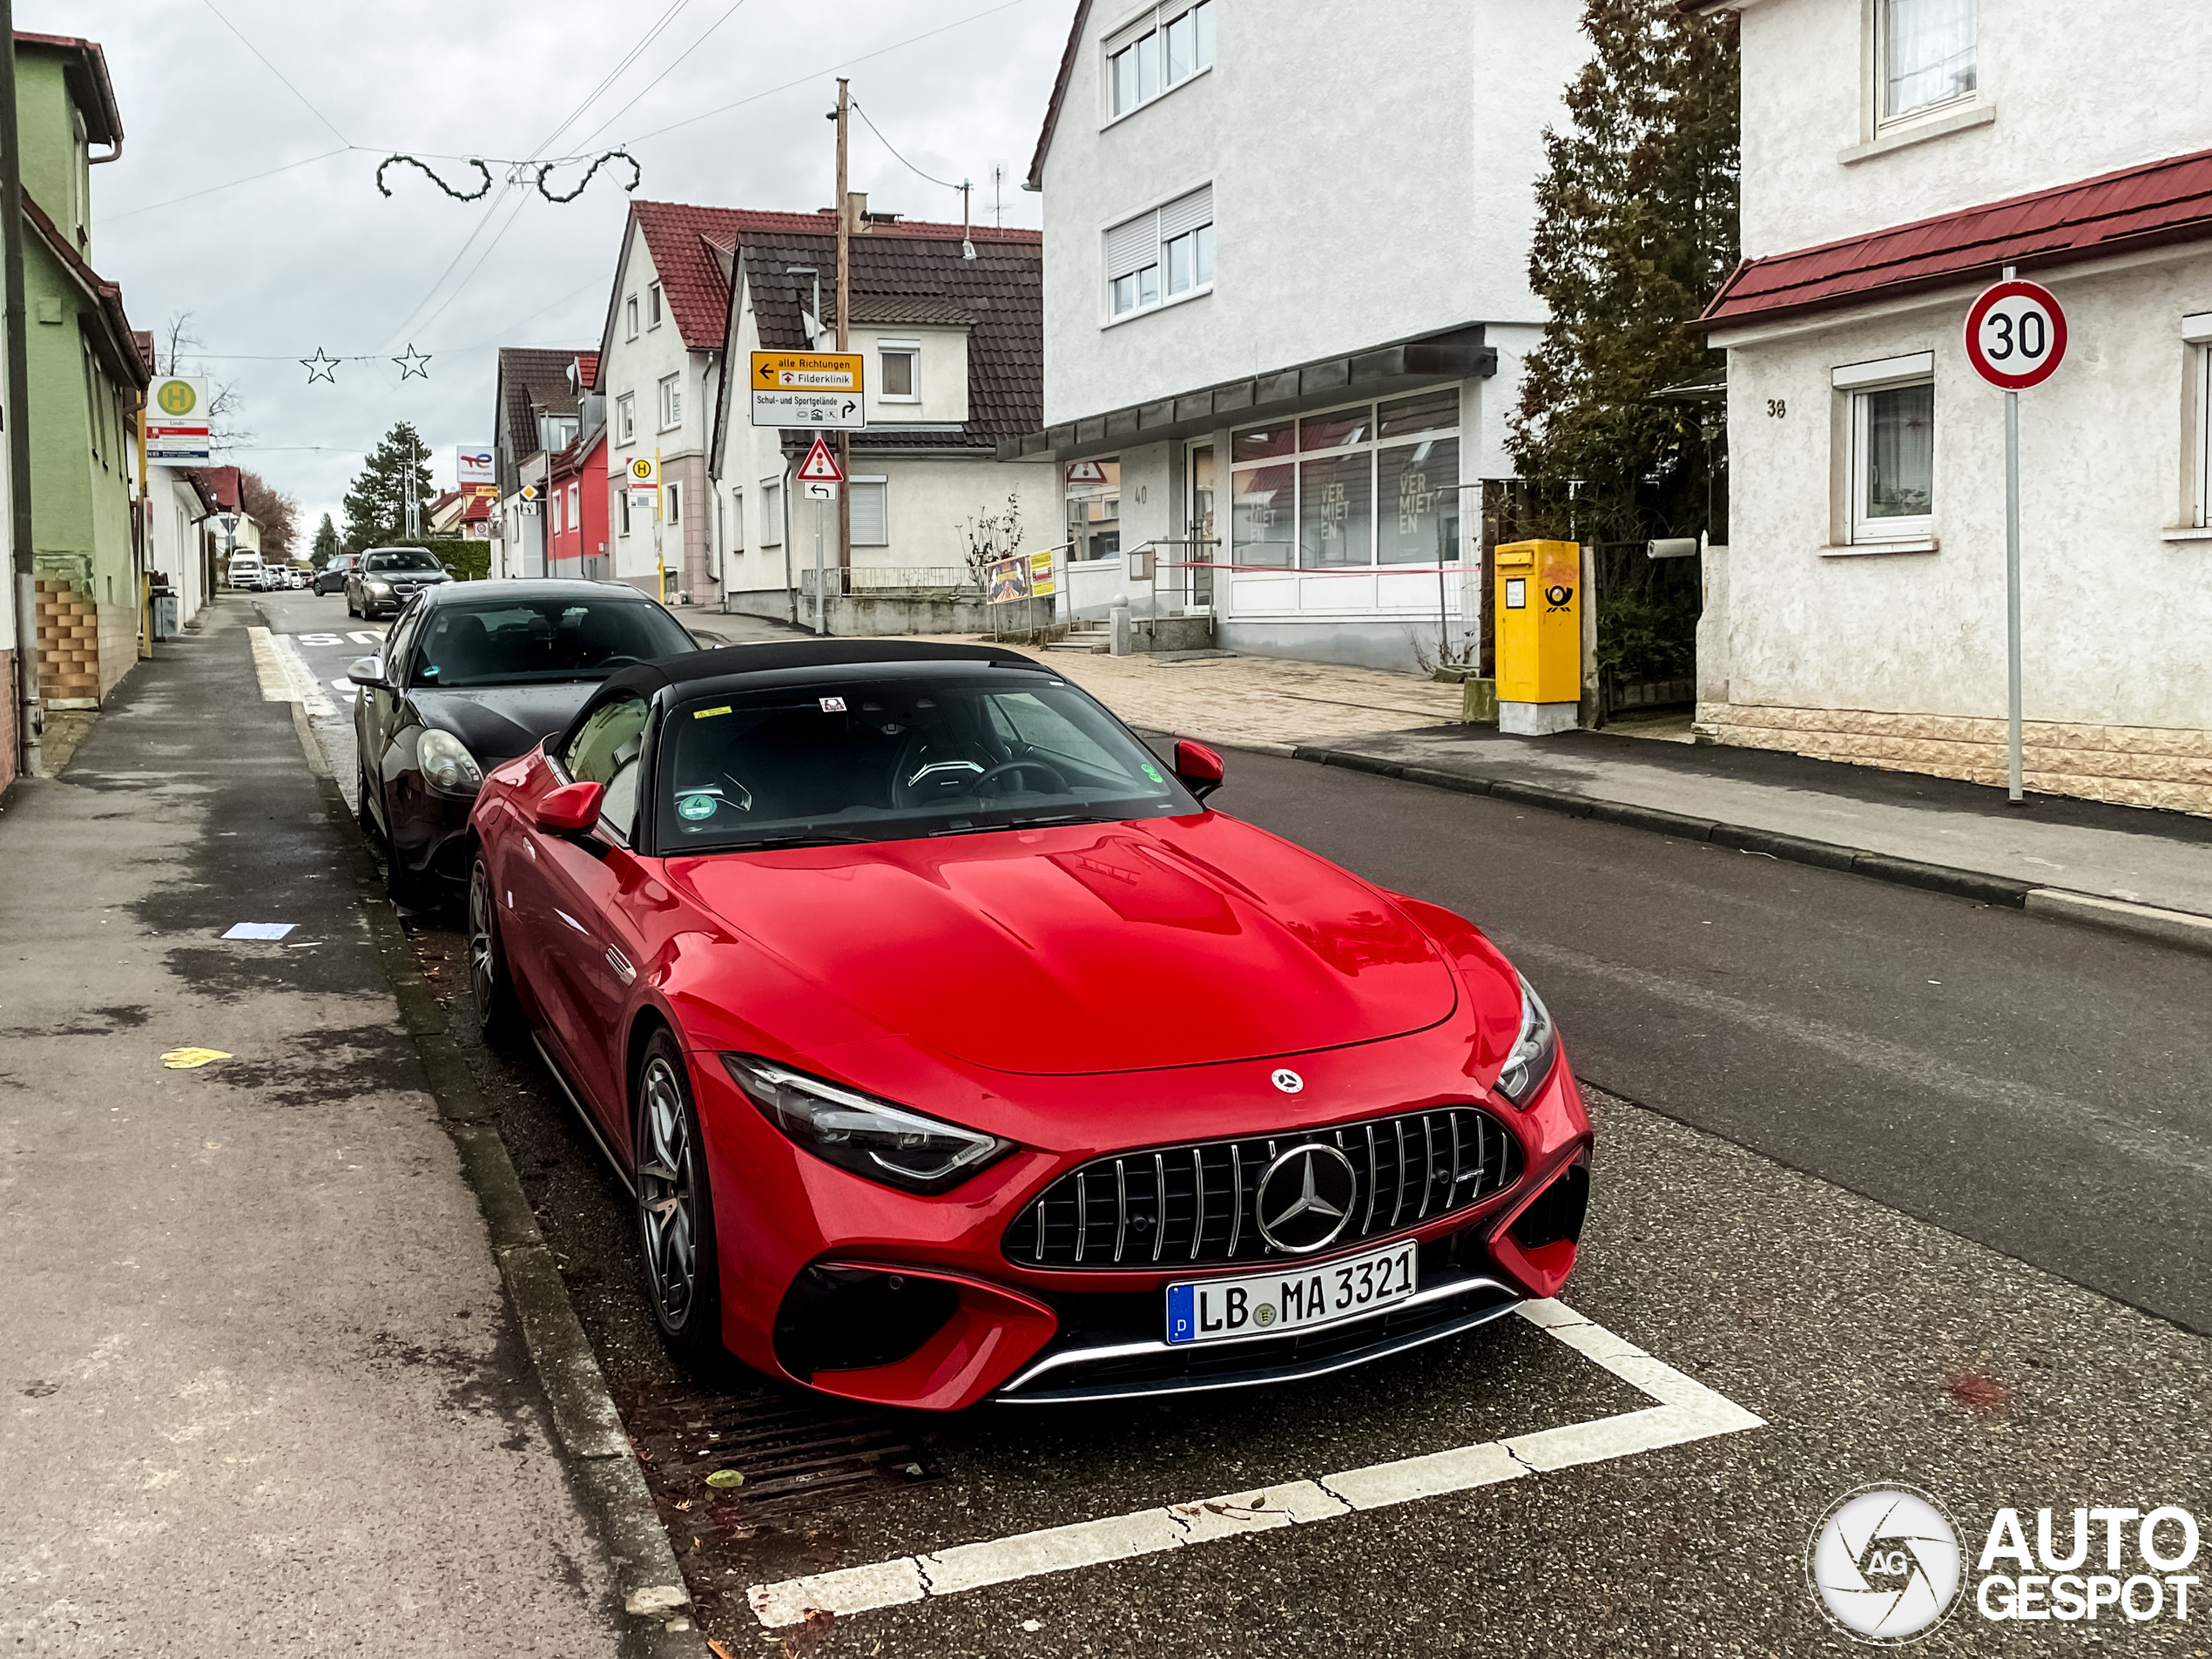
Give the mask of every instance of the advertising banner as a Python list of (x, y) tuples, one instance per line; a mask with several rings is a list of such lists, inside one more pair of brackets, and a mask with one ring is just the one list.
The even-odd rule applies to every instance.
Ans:
[(490, 447), (462, 445), (456, 450), (456, 485), (466, 490), (474, 486), (496, 485), (496, 474), (493, 451)]

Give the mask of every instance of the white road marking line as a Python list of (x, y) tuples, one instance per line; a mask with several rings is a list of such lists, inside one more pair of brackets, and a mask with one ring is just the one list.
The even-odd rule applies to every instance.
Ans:
[(351, 643), (374, 645), (381, 644), (385, 637), (382, 631), (352, 631), (346, 636)]
[(1595, 1420), (1244, 1493), (1114, 1516), (752, 1588), (749, 1603), (763, 1625), (771, 1629), (803, 1623), (810, 1608), (846, 1615), (1289, 1526), (1314, 1524), (1357, 1513), (1765, 1426), (1763, 1420), (1554, 1299), (1523, 1303), (1516, 1312), (1660, 1404)]
[(264, 700), (300, 703), (310, 716), (333, 717), (337, 711), (326, 695), (319, 678), (290, 637), (274, 635), (266, 627), (253, 626), (247, 631)]

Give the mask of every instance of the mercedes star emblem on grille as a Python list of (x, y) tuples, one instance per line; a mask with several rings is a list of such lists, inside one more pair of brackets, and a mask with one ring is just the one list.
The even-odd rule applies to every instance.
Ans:
[(1291, 1254), (1312, 1253), (1333, 1242), (1349, 1223), (1357, 1189), (1356, 1173), (1349, 1159), (1333, 1146), (1310, 1142), (1286, 1150), (1269, 1165), (1258, 1187), (1255, 1204), (1258, 1226), (1264, 1238), (1278, 1249)]
[(1272, 1073), (1271, 1080), (1275, 1087), (1285, 1094), (1297, 1094), (1302, 1090), (1304, 1084), (1301, 1076), (1295, 1071), (1286, 1069), (1278, 1069)]

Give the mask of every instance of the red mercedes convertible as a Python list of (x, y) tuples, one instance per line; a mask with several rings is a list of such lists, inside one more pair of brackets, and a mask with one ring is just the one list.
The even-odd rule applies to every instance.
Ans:
[(645, 1279), (665, 1337), (681, 1358), (705, 1364), (729, 1352), (765, 1373), (852, 1399), (927, 1409), (1170, 1394), (1318, 1375), (1440, 1340), (1559, 1291), (1573, 1266), (1586, 1205), (1591, 1130), (1543, 1002), (1476, 927), (1440, 907), (1376, 888), (1308, 852), (1203, 805), (1223, 777), (1215, 752), (1183, 741), (1170, 768), (1095, 700), (1035, 660), (1005, 650), (877, 640), (734, 646), (620, 671), (558, 736), (489, 773), (475, 811), (468, 927), (473, 989), (488, 1038), (533, 1042), (633, 1193)]

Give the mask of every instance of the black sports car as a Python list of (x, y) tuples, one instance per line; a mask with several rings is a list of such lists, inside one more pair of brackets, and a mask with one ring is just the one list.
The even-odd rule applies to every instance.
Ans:
[(570, 580), (448, 583), (428, 589), (407, 606), (389, 632), (382, 655), (356, 661), (348, 675), (359, 689), (355, 715), (361, 826), (382, 846), (393, 900), (419, 908), (459, 894), (467, 879), (466, 827), (483, 775), (566, 726), (603, 678), (620, 667), (697, 650), (697, 642), (658, 603), (626, 586)]

